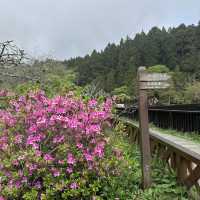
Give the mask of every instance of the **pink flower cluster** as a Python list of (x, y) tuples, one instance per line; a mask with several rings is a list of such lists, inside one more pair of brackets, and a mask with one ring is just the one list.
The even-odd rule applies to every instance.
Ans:
[[(103, 123), (109, 120), (111, 115), (112, 101), (108, 98), (103, 104), (99, 105), (97, 101), (93, 99), (86, 104), (82, 100), (75, 98), (71, 95), (67, 95), (64, 97), (58, 96), (52, 99), (47, 98), (43, 92), (38, 92), (29, 94), (11, 102), (10, 107), (6, 110), (0, 110), (0, 158), (1, 162), (0, 169), (0, 191), (7, 187), (11, 188), (32, 187), (40, 188), (42, 183), (42, 172), (45, 174), (50, 174), (54, 177), (58, 177), (64, 174), (68, 178), (72, 172), (81, 172), (84, 168), (96, 171), (100, 160), (104, 157), (104, 153), (106, 141), (102, 132)], [(73, 182), (68, 188), (76, 189), (79, 186)]]
[(0, 97), (6, 97), (8, 92), (5, 90), (0, 90)]

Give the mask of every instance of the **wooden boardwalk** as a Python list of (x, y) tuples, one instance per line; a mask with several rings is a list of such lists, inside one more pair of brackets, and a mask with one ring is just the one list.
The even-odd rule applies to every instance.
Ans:
[[(150, 134), (150, 138), (151, 150), (152, 154), (157, 154), (161, 159), (166, 161), (170, 169), (173, 169), (177, 174), (178, 181), (184, 184), (189, 188), (193, 186), (197, 187), (198, 191), (200, 191), (200, 144), (187, 139), (160, 132), (154, 129), (150, 129), (149, 134)], [(139, 144), (140, 137), (139, 130), (139, 124), (136, 122), (127, 118), (119, 118), (118, 120), (126, 125), (126, 129), (129, 136), (132, 141)]]
[[(190, 140), (176, 136), (160, 132), (151, 128), (150, 129), (149, 133), (151, 138), (154, 138), (169, 145), (174, 148), (175, 148), (180, 151), (187, 154), (191, 157), (196, 161), (200, 163), (200, 143), (194, 142)], [(139, 124), (136, 122), (127, 118), (120, 118), (120, 121), (131, 124), (132, 125), (138, 128), (139, 128)]]
[(166, 143), (174, 148), (175, 148), (181, 152), (185, 153), (183, 154), (188, 154), (191, 158), (200, 163), (200, 144), (197, 143), (186, 139), (184, 138), (178, 137), (173, 135), (165, 134), (162, 133), (156, 130), (150, 129), (150, 137), (152, 137), (157, 138), (157, 139)]

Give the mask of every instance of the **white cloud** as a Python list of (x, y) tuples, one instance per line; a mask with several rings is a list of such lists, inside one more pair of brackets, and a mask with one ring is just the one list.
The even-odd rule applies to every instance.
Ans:
[(45, 55), (53, 55), (58, 58), (67, 58), (74, 56), (84, 55), (92, 51), (92, 49), (103, 49), (108, 42), (116, 42), (127, 35), (131, 35), (133, 37), (135, 33), (140, 32), (142, 29), (147, 31), (153, 26), (173, 26), (185, 22), (186, 24), (197, 23), (200, 19), (200, 0), (170, 0), (166, 1), (158, 0), (143, 0), (139, 1), (133, 0), (0, 0), (0, 42), (11, 38), (28, 52), (36, 56)]

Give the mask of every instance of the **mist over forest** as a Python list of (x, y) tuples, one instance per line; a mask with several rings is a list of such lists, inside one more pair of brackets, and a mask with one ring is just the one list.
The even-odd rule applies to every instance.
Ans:
[[(31, 64), (26, 64), (10, 67), (0, 67), (0, 74), (6, 71), (7, 75), (1, 76), (0, 81), (1, 87), (15, 87), (18, 83), (22, 84), (28, 82), (39, 84), (44, 90), (48, 82), (54, 82), (51, 80), (55, 79), (63, 84), (68, 80), (64, 79), (70, 74), (73, 74), (73, 80), (71, 84), (77, 87), (95, 88), (96, 91), (102, 91), (107, 94), (120, 96), (121, 101), (134, 101), (136, 98), (136, 83), (137, 67), (142, 66), (151, 67), (153, 71), (160, 72), (169, 72), (172, 76), (172, 80), (171, 87), (167, 90), (160, 92), (155, 91), (151, 92), (151, 96), (155, 96), (159, 99), (160, 103), (170, 104), (185, 103), (198, 103), (200, 100), (200, 92), (199, 88), (200, 84), (200, 23), (197, 25), (187, 25), (181, 24), (177, 27), (173, 28), (162, 28), (154, 27), (147, 33), (143, 32), (139, 33), (133, 38), (128, 37), (122, 38), (119, 44), (110, 43), (101, 51), (93, 50), (93, 52), (83, 57), (77, 57), (62, 61), (63, 60), (46, 59), (42, 61), (38, 60), (33, 60)], [(9, 76), (9, 74), (15, 74), (15, 76)]]

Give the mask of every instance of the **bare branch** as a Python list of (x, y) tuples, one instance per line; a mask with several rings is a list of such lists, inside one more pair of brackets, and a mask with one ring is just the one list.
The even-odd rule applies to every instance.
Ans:
[(23, 60), (27, 59), (26, 55), (24, 51), (25, 50), (23, 50), (19, 48), (15, 45), (14, 46), (12, 39), (11, 41), (7, 41), (2, 43), (0, 43), (0, 65), (18, 65), (22, 63), (23, 61)]

